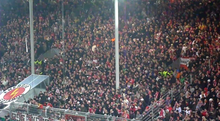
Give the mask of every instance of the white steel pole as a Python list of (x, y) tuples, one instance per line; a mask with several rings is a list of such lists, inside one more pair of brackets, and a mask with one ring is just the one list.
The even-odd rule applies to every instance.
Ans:
[(115, 61), (116, 75), (116, 90), (119, 89), (119, 37), (118, 30), (119, 26), (118, 13), (118, 0), (115, 0)]
[(30, 25), (30, 37), (31, 51), (31, 73), (34, 74), (35, 74), (34, 59), (34, 38), (33, 23), (33, 0), (29, 0), (29, 8), (30, 22), (29, 21)]
[(65, 32), (64, 29), (65, 20), (64, 17), (64, 2), (63, 1), (65, 0), (62, 0), (62, 36), (63, 46), (62, 50), (63, 48), (63, 54), (65, 50), (65, 46), (64, 33)]
[(63, 48), (62, 49), (63, 55), (63, 78), (66, 84), (65, 73), (65, 19), (64, 15), (65, 17), (64, 12), (64, 0), (62, 0), (62, 9), (61, 7), (62, 11), (62, 38), (63, 44), (62, 42), (63, 46), (62, 44)]

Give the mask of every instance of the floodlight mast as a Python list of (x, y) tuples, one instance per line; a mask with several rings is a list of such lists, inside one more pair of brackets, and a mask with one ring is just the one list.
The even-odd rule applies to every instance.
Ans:
[(30, 38), (31, 52), (31, 74), (35, 74), (34, 59), (34, 38), (33, 23), (33, 0), (29, 0), (29, 9), (30, 23), (29, 21), (30, 25)]
[(62, 48), (63, 56), (62, 54), (63, 58), (63, 78), (66, 83), (65, 74), (65, 24), (64, 11), (64, 0), (62, 0), (62, 4), (61, 2), (62, 6), (62, 9), (61, 7), (62, 11), (62, 38), (63, 44), (62, 42), (63, 46), (62, 44), (63, 47)]
[(118, 17), (118, 0), (115, 0), (115, 63), (116, 73), (115, 71), (116, 77), (116, 90), (118, 90), (120, 85), (119, 84), (119, 35), (118, 33), (119, 29), (118, 31), (119, 27), (118, 29), (119, 25), (119, 24), (118, 20), (119, 22)]

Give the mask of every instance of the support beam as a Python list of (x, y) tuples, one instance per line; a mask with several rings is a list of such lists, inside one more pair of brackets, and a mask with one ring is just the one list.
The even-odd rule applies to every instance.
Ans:
[(118, 15), (118, 0), (115, 0), (115, 66), (116, 72), (115, 70), (116, 78), (116, 90), (119, 89), (119, 85), (120, 87), (119, 82), (119, 35), (118, 30), (119, 32), (118, 28), (119, 30), (118, 26), (119, 28), (119, 22), (118, 18), (119, 20)]
[(34, 59), (34, 37), (33, 22), (33, 0), (29, 0), (29, 8), (30, 22), (29, 21), (30, 25), (30, 38), (31, 52), (31, 74), (35, 74)]

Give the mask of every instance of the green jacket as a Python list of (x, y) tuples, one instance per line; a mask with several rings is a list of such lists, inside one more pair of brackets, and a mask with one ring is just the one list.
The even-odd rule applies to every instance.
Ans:
[(159, 74), (165, 77), (167, 77), (167, 75), (172, 75), (172, 71), (170, 74), (168, 71), (162, 71), (164, 72), (159, 72)]

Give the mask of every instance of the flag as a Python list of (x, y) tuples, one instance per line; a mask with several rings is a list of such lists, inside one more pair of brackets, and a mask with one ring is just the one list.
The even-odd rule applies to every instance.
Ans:
[(186, 69), (187, 71), (189, 64), (189, 62), (195, 58), (180, 58), (180, 67)]

